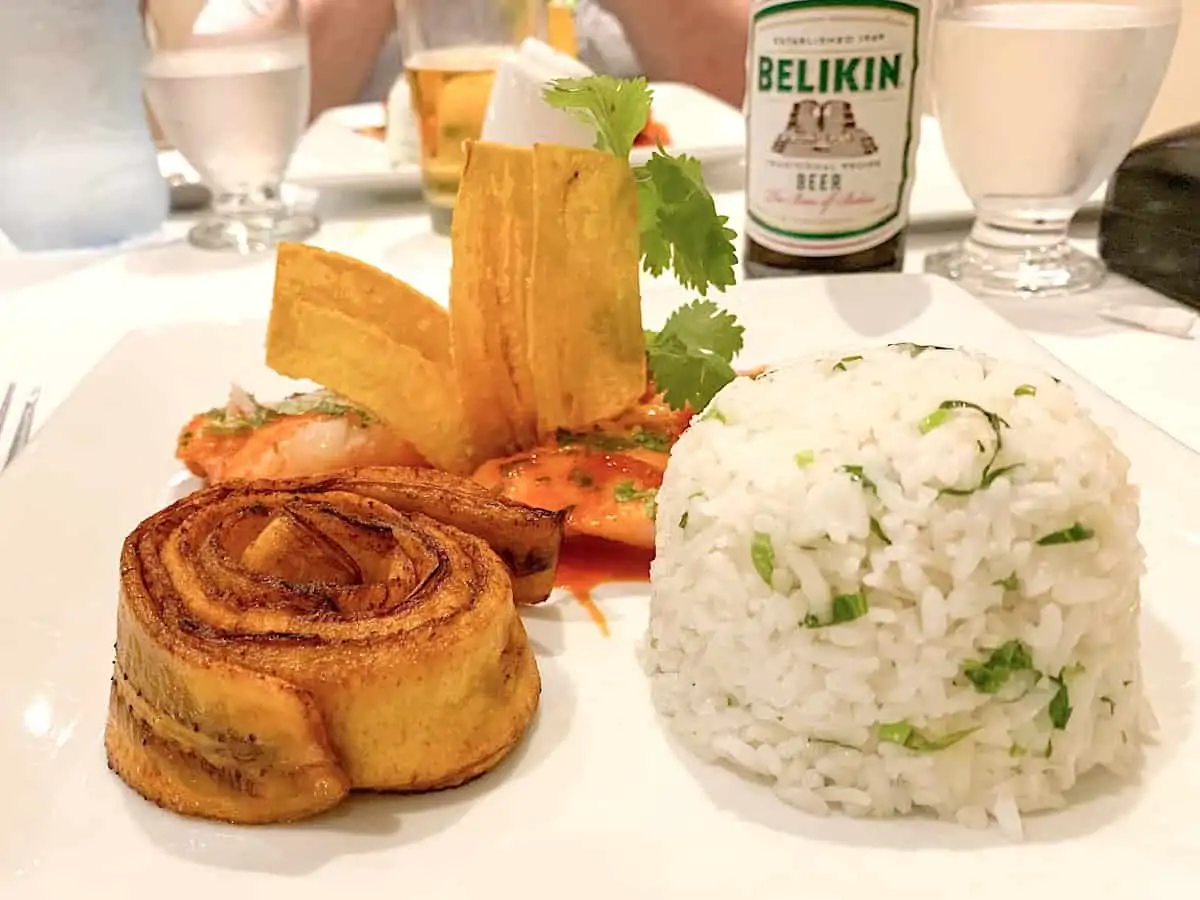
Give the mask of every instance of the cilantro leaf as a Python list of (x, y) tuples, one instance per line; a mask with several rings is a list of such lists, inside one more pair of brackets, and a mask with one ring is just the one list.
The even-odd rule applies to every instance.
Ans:
[(1065, 730), (1073, 712), (1073, 708), (1070, 703), (1069, 691), (1066, 681), (1067, 671), (1063, 670), (1057, 678), (1050, 676), (1051, 682), (1057, 685), (1057, 689), (1048, 706), (1048, 711), (1052, 726), (1055, 730)]
[(965, 662), (962, 668), (963, 675), (973, 684), (977, 691), (987, 694), (997, 693), (1008, 681), (1012, 673), (1020, 671), (1033, 671), (1033, 663), (1032, 654), (1028, 646), (1019, 640), (1009, 640), (991, 652), (988, 658), (983, 661), (973, 660)]
[(681, 409), (688, 405), (695, 409), (704, 409), (721, 389), (737, 376), (730, 364), (719, 357), (693, 352), (684, 344), (676, 338), (659, 339), (648, 348), (651, 371), (654, 383), (663, 393), (668, 404), (675, 409)]
[(635, 168), (639, 195), (639, 219), (643, 267), (656, 277), (670, 267), (680, 284), (705, 296), (710, 286), (722, 291), (735, 282), (736, 251), (733, 242), (738, 234), (727, 226), (727, 217), (718, 215), (713, 198), (704, 183), (699, 160), (685, 155), (672, 156), (660, 146), (645, 164)]
[(936, 752), (948, 748), (977, 730), (973, 728), (952, 732), (943, 736), (930, 737), (903, 720), (899, 722), (880, 724), (877, 729), (877, 737), (880, 742), (897, 744), (909, 750), (920, 753)]
[(693, 350), (714, 354), (730, 363), (744, 346), (744, 327), (738, 324), (736, 317), (710, 300), (696, 300), (675, 310), (667, 320), (657, 337), (677, 338)]
[(772, 539), (768, 534), (756, 532), (753, 537), (750, 548), (750, 555), (753, 567), (763, 582), (770, 586), (773, 582), (773, 574), (775, 566), (775, 556)]
[(595, 128), (597, 135), (595, 149), (607, 152), (619, 157), (627, 158), (639, 133), (644, 129), (649, 119), (653, 94), (644, 78), (622, 79), (604, 75), (595, 75), (582, 78), (562, 78), (551, 81), (544, 90), (543, 97), (550, 106), (562, 110), (582, 124)]
[(648, 364), (654, 383), (672, 407), (679, 409), (690, 404), (693, 409), (704, 409), (721, 389), (737, 376), (730, 363), (742, 348), (744, 329), (732, 314), (722, 310), (711, 300), (696, 300), (675, 310), (659, 332), (646, 332)]

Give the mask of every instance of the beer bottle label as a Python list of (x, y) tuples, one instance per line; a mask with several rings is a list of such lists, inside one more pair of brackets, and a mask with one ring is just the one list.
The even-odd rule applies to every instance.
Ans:
[(747, 235), (755, 242), (777, 252), (801, 256), (842, 256), (874, 247), (901, 231), (907, 223), (908, 197), (914, 172), (922, 105), (917, 76), (924, 10), (922, 0), (758, 0), (752, 5), (747, 80)]

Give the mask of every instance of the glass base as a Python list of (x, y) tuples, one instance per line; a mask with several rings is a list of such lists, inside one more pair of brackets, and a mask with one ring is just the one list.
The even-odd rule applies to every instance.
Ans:
[(282, 242), (298, 242), (309, 238), (319, 230), (320, 223), (316, 215), (292, 213), (281, 216), (218, 218), (202, 221), (188, 232), (188, 242), (199, 248), (208, 250), (231, 251), (246, 254), (262, 252), (272, 249)]
[(229, 251), (246, 254), (268, 251), (283, 242), (299, 242), (311, 237), (320, 227), (320, 220), (314, 214), (297, 212), (282, 200), (277, 185), (269, 185), (247, 192), (220, 193), (213, 200), (213, 216), (202, 221), (188, 232), (188, 241), (196, 247), (208, 250)]
[(1076, 249), (1064, 240), (1046, 247), (1030, 248), (1009, 248), (985, 247), (969, 238), (957, 246), (933, 253), (926, 257), (924, 268), (926, 272), (940, 275), (959, 284), (969, 292), (984, 295), (1016, 297), (1041, 297), (1071, 295), (1094, 289), (1104, 281), (1107, 273), (1103, 262)]

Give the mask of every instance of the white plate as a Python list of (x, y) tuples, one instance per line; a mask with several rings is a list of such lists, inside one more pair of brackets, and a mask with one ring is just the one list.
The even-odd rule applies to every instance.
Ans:
[[(910, 220), (917, 224), (957, 221), (974, 218), (974, 211), (971, 202), (947, 157), (938, 121), (933, 115), (925, 115), (922, 122), (922, 134), (917, 159), (917, 175), (910, 201)], [(1107, 184), (1102, 184), (1083, 206), (1084, 210), (1096, 210), (1103, 204)]]
[[(328, 110), (314, 122), (298, 148), (289, 171), (289, 180), (306, 186), (368, 191), (417, 191), (420, 187), (420, 172), (417, 163), (392, 168), (383, 141), (361, 135), (355, 129), (384, 125), (383, 104), (360, 104)], [(705, 165), (713, 166), (741, 161), (744, 149), (744, 126), (741, 113), (713, 96), (687, 85), (671, 83), (653, 83), (654, 98), (653, 117), (667, 128), (671, 141), (670, 150), (696, 156)], [(649, 158), (650, 148), (635, 148), (631, 158), (636, 165)]]
[[(769, 900), (885, 897), (894, 900), (1112, 897), (1116, 900), (1158, 900), (1200, 883), (1200, 741), (1195, 732), (1194, 669), (1200, 659), (1200, 610), (1190, 593), (1200, 529), (1200, 465), (1196, 456), (1084, 383), (1083, 401), (1116, 433), (1144, 490), (1143, 534), (1149, 553), (1144, 626), (1146, 689), (1164, 728), (1137, 785), (1086, 780), (1068, 811), (1028, 818), (1025, 844), (926, 820), (876, 822), (813, 818), (780, 803), (767, 789), (691, 759), (659, 727), (632, 650), (647, 621), (644, 591), (613, 587), (600, 596), (614, 633), (606, 640), (568, 596), (525, 613), (545, 682), (536, 724), (514, 757), (477, 782), (460, 790), (419, 797), (361, 797), (310, 823), (287, 827), (236, 828), (181, 818), (140, 800), (105, 768), (102, 740), (111, 667), (118, 549), (126, 532), (165, 500), (176, 466), (171, 458), (176, 430), (188, 415), (220, 398), (232, 377), (267, 394), (284, 385), (261, 366), (262, 324), (174, 326), (129, 337), (85, 380), (0, 483), (0, 569), (7, 577), (0, 609), (0, 768), (6, 780), (0, 808), (0, 896), (8, 900), (135, 900), (169, 894), (175, 900), (247, 895), (301, 900), (394, 892), (422, 900), (493, 897)], [(851, 343), (897, 340), (969, 344), (1002, 356), (1044, 365), (1079, 382), (1023, 336), (947, 282), (914, 276), (751, 282), (725, 298), (747, 326), (746, 364)], [(666, 291), (647, 298), (647, 323), (654, 325), (685, 295)]]

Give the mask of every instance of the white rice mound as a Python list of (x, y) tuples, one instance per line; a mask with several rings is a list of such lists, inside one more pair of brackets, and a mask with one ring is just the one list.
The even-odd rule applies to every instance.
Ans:
[(1140, 745), (1154, 724), (1143, 698), (1139, 654), (1139, 582), (1143, 569), (1137, 489), (1128, 482), (1128, 461), (1065, 386), (1040, 371), (973, 353), (907, 344), (809, 358), (759, 377), (738, 379), (724, 389), (675, 446), (659, 495), (649, 630), (641, 652), (657, 710), (696, 753), (769, 780), (782, 799), (810, 813), (883, 817), (923, 810), (974, 828), (995, 820), (1006, 834), (1022, 837), (1021, 813), (1061, 807), (1080, 775), (1096, 766), (1127, 774), (1141, 758)]

